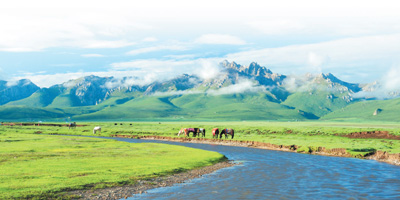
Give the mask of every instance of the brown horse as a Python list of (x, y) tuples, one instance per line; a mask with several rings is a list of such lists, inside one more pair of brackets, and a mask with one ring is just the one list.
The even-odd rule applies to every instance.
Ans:
[(218, 128), (214, 128), (213, 130), (212, 128), (212, 132), (213, 138), (218, 138), (219, 133), (219, 129)]
[(225, 134), (225, 139), (229, 138), (228, 137), (227, 135), (231, 135), (231, 139), (235, 138), (234, 137), (234, 130), (232, 129), (222, 129), (221, 133), (220, 134), (220, 139), (221, 139), (223, 134)]
[(189, 137), (191, 132), (194, 138), (199, 131), (199, 128), (183, 128), (178, 132), (178, 136), (183, 133), (186, 134), (184, 135)]
[(178, 132), (178, 136), (180, 136), (180, 134), (185, 134), (185, 136), (187, 136), (188, 132), (187, 128), (183, 128)]

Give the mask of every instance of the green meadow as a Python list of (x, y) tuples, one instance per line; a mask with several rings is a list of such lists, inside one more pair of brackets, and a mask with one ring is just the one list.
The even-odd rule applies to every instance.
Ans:
[[(130, 184), (134, 184), (138, 179), (145, 179), (214, 164), (224, 159), (223, 154), (179, 146), (152, 143), (136, 144), (102, 139), (83, 137), (34, 134), (39, 132), (62, 133), (66, 127), (41, 127), (0, 126), (0, 199), (23, 199), (30, 198), (37, 199), (60, 198), (73, 198), (73, 196), (63, 196), (65, 191), (81, 189), (93, 189)], [(85, 129), (78, 128), (68, 133), (83, 135)]]
[(119, 122), (116, 124), (107, 122), (89, 123), (82, 122), (82, 124), (87, 124), (90, 126), (83, 127), (79, 127), (75, 130), (69, 130), (65, 128), (44, 128), (44, 133), (51, 134), (56, 133), (76, 135), (93, 135), (92, 130), (93, 126), (102, 126), (101, 136), (109, 136), (117, 134), (128, 135), (156, 135), (163, 136), (178, 137), (177, 134), (181, 128), (197, 127), (206, 129), (206, 138), (212, 138), (211, 130), (214, 128), (233, 128), (235, 132), (234, 140), (251, 141), (257, 141), (280, 145), (296, 145), (304, 147), (324, 147), (329, 149), (336, 148), (344, 148), (356, 157), (367, 154), (374, 151), (386, 151), (390, 153), (400, 153), (400, 140), (376, 139), (352, 139), (341, 136), (354, 132), (375, 131), (389, 131), (390, 134), (396, 135), (400, 135), (400, 124), (387, 122), (364, 122), (360, 123), (330, 122), (313, 121), (305, 122), (277, 122), (255, 121), (250, 121), (246, 122)]
[(22, 133), (31, 134), (37, 132), (45, 134), (84, 135), (93, 135), (93, 126), (102, 126), (102, 132), (97, 135), (105, 136), (109, 136), (117, 134), (128, 135), (154, 135), (176, 137), (178, 132), (181, 128), (197, 127), (206, 129), (206, 138), (212, 138), (211, 131), (214, 128), (233, 128), (235, 132), (234, 140), (253, 141), (263, 142), (280, 145), (296, 145), (306, 147), (325, 147), (329, 149), (336, 148), (344, 148), (356, 156), (379, 150), (394, 153), (400, 153), (400, 140), (376, 139), (352, 139), (341, 136), (354, 132), (375, 131), (387, 131), (391, 134), (396, 135), (400, 135), (400, 124), (388, 122), (356, 122), (350, 123), (329, 121), (285, 122), (252, 121), (232, 122), (116, 122), (78, 122), (78, 125), (88, 125), (83, 127), (78, 127), (70, 130), (66, 127), (36, 126), (28, 126), (24, 127), (16, 126), (12, 128)]

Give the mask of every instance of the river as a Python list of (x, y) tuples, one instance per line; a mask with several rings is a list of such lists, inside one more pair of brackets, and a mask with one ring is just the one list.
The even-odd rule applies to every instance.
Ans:
[(202, 177), (169, 187), (152, 189), (142, 194), (138, 194), (128, 199), (132, 200), (137, 199), (259, 199), (400, 199), (400, 167), (371, 160), (364, 160), (352, 158), (331, 157), (294, 153), (242, 147), (172, 142), (164, 141), (117, 138), (115, 140), (137, 143), (146, 142), (172, 144), (218, 152), (233, 160), (242, 162), (242, 164), (233, 167), (222, 169)]

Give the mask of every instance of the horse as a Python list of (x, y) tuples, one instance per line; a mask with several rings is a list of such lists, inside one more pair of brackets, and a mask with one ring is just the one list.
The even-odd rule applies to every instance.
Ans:
[(218, 138), (219, 133), (219, 129), (218, 128), (214, 128), (213, 130), (212, 128), (212, 132), (213, 138)]
[(190, 136), (190, 133), (193, 133), (193, 137), (196, 137), (196, 135), (199, 131), (199, 128), (183, 128), (178, 132), (178, 136), (183, 133), (185, 133), (185, 136)]
[(203, 128), (200, 128), (197, 130), (198, 136), (202, 135), (200, 136), (205, 137), (206, 130)]
[(93, 133), (94, 134), (96, 134), (97, 131), (101, 133), (101, 127), (100, 126), (96, 126), (95, 128), (94, 126)]
[(189, 133), (192, 132), (193, 133), (193, 137), (197, 137), (197, 134), (200, 133), (199, 128), (188, 128), (189, 131), (188, 136), (190, 136)]
[(187, 128), (183, 128), (178, 132), (178, 136), (181, 136), (179, 135), (184, 133), (186, 137), (188, 133), (188, 132)]
[(234, 137), (234, 130), (232, 129), (222, 129), (222, 131), (220, 133), (220, 139), (221, 139), (223, 134), (225, 134), (225, 139), (226, 139), (229, 137), (227, 136), (228, 134), (232, 136), (231, 139), (235, 138)]
[(71, 129), (72, 128), (76, 128), (76, 122), (72, 122), (74, 123), (69, 123), (68, 128)]

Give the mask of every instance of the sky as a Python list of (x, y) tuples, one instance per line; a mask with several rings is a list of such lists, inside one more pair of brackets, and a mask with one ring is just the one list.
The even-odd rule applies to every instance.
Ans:
[(212, 78), (216, 71), (220, 70), (218, 64), (224, 60), (233, 61), (242, 65), (248, 65), (252, 62), (256, 62), (278, 74), (332, 73), (340, 79), (352, 83), (367, 83), (391, 79), (390, 84), (400, 83), (400, 5), (396, 1), (342, 0), (331, 1), (309, 0), (298, 1), (294, 0), (268, 1), (205, 0), (196, 2), (176, 0), (163, 1), (159, 0), (133, 1), (118, 0), (108, 1), (77, 0), (61, 1), (42, 0), (30, 1), (13, 0), (0, 2), (0, 80), (14, 81), (20, 79), (27, 78), (41, 87), (47, 87), (87, 75), (123, 77), (128, 76), (142, 77), (144, 82), (173, 78), (184, 73), (194, 74), (206, 78)]

